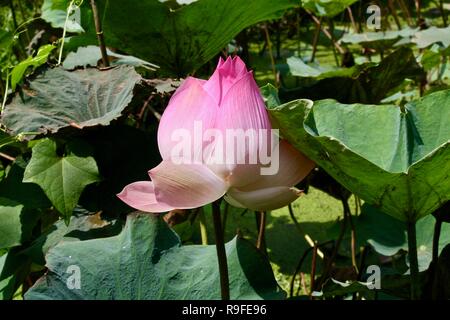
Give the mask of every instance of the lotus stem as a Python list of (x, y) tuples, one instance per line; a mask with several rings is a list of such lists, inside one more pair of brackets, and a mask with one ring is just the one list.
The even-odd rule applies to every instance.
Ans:
[(227, 260), (222, 225), (220, 207), (220, 199), (212, 203), (213, 218), (215, 235), (217, 256), (218, 258), (219, 270), (220, 280), (221, 296), (222, 300), (229, 300), (230, 296), (229, 281)]
[(350, 209), (348, 205), (348, 201), (344, 201), (344, 206), (347, 208), (343, 211), (347, 216), (349, 222), (351, 234), (351, 254), (352, 264), (356, 272), (359, 273), (356, 256), (356, 230), (355, 226), (353, 222), (352, 215)]
[(416, 13), (417, 17), (417, 26), (420, 26), (421, 21), (422, 17), (421, 12), (421, 6), (422, 8), (420, 0), (415, 0)]
[(226, 201), (225, 203), (223, 212), (222, 225), (223, 234), (225, 235), (227, 219), (229, 210), (229, 205)]
[(97, 6), (95, 0), (90, 0), (90, 2), (93, 14), (96, 32), (99, 45), (101, 52), (102, 57), (103, 67), (109, 67), (109, 61), (108, 57), (105, 43), (104, 38), (104, 36), (98, 12)]
[(334, 46), (338, 51), (340, 54), (344, 54), (346, 52), (345, 51), (334, 39), (332, 33), (325, 28), (322, 27), (322, 18), (319, 19), (310, 12), (311, 11), (306, 10), (306, 11), (311, 17), (318, 27), (320, 34), (320, 31), (322, 31), (326, 37), (330, 39), (332, 42)]
[(340, 246), (345, 235), (346, 229), (347, 231), (348, 218), (347, 211), (350, 211), (347, 200), (343, 197), (342, 196), (341, 200), (343, 207), (343, 220), (341, 228), (341, 231), (335, 243), (335, 246), (331, 255), (325, 266), (324, 273), (323, 271), (322, 277), (319, 282), (319, 286), (321, 286), (330, 273), (333, 265), (333, 263), (336, 258), (337, 257)]
[(312, 47), (312, 51), (311, 55), (310, 62), (314, 62), (316, 53), (317, 51), (317, 47), (320, 34), (321, 26), (321, 20), (323, 19), (321, 19), (317, 22), (316, 23), (316, 28), (313, 39)]
[(259, 215), (258, 237), (256, 247), (260, 250), (266, 254), (265, 236), (266, 220), (266, 215), (267, 215), (266, 211), (261, 211), (260, 213), (256, 213)]
[(67, 25), (72, 9), (74, 2), (74, 0), (72, 0), (69, 4), (68, 8), (67, 9), (66, 17), (64, 25), (63, 32), (61, 40), (61, 44), (59, 53), (58, 58), (58, 65), (60, 65), (62, 61), (63, 50), (64, 46), (67, 29)]
[[(293, 210), (292, 204), (289, 204), (288, 207), (290, 216), (293, 221), (296, 228), (301, 236), (303, 236), (305, 240), (310, 246), (312, 249), (314, 246), (314, 241), (302, 228), (300, 224), (296, 218)], [(317, 252), (318, 256), (322, 259), (324, 259), (325, 256), (323, 252), (318, 248)]]
[(208, 245), (208, 238), (206, 225), (206, 221), (204, 213), (202, 208), (200, 208), (199, 211), (199, 221), (201, 237), (201, 241), (202, 245)]
[(418, 261), (417, 250), (416, 233), (415, 222), (407, 222), (408, 246), (408, 251), (410, 271), (410, 290), (411, 290), (410, 294), (411, 300), (417, 300), (420, 298), (419, 275)]
[(267, 22), (264, 26), (264, 31), (268, 50), (271, 62), (272, 72), (274, 76), (275, 86), (278, 87), (279, 87), (278, 79), (277, 74), (275, 63), (275, 59), (274, 59), (272, 50), (272, 46), (268, 29)]
[(407, 23), (411, 28), (412, 24), (411, 19), (411, 15), (408, 8), (405, 4), (403, 0), (399, 0), (399, 3), (402, 10), (401, 10), (404, 15), (406, 20), (407, 20)]
[(351, 7), (349, 5), (346, 9), (350, 20), (351, 22), (352, 27), (355, 33), (359, 33), (359, 30), (356, 24)]
[(2, 103), (0, 109), (0, 115), (2, 114), (7, 101), (8, 91), (9, 89), (10, 73), (11, 72), (7, 71), (6, 80), (5, 89)]
[(442, 0), (440, 0), (438, 5), (439, 7), (440, 12), (442, 17), (443, 22), (443, 26), (446, 27), (447, 27), (447, 19), (444, 7), (444, 1)]
[(396, 10), (395, 6), (392, 0), (388, 0), (388, 7), (391, 13), (394, 18), (394, 20), (397, 26), (398, 30), (401, 30), (401, 24), (398, 16)]
[(317, 248), (317, 243), (314, 243), (313, 251), (312, 256), (312, 262), (310, 278), (310, 289), (309, 296), (311, 300), (313, 299), (312, 294), (314, 290), (315, 286), (316, 265), (317, 257), (317, 252), (318, 246)]
[[(294, 295), (294, 289), (295, 279), (297, 275), (297, 274), (301, 273), (300, 271), (304, 261), (309, 253), (310, 252), (315, 248), (317, 255), (319, 255), (319, 252), (321, 252), (319, 248), (332, 243), (335, 241), (333, 240), (329, 240), (329, 241), (319, 244), (316, 245), (305, 250), (305, 251), (302, 255), (297, 265), (293, 275), (291, 279), (290, 286), (290, 295), (288, 296), (293, 297)], [(306, 289), (306, 284), (304, 289), (305, 293), (308, 293)], [(300, 290), (297, 290), (297, 295), (299, 291)]]

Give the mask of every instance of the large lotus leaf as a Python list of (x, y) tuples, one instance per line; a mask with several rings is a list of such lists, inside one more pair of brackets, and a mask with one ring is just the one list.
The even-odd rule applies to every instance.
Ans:
[(316, 14), (316, 15), (321, 16), (332, 17), (340, 13), (344, 10), (349, 6), (356, 2), (358, 0), (302, 0), (302, 6), (306, 9), (310, 10)]
[(92, 214), (77, 206), (74, 211), (68, 226), (62, 219), (57, 221), (42, 233), (39, 237), (34, 240), (28, 248), (23, 251), (34, 263), (41, 265), (45, 265), (45, 256), (49, 250), (62, 241), (76, 241), (109, 237), (118, 234), (121, 229), (121, 222), (117, 220), (107, 220), (103, 219), (100, 213)]
[(17, 95), (5, 109), (2, 118), (3, 124), (14, 134), (25, 132), (38, 132), (42, 133), (55, 132), (62, 128), (70, 126), (85, 127), (100, 125), (106, 125), (120, 116), (122, 112), (132, 100), (134, 88), (141, 78), (130, 66), (120, 66), (115, 68), (103, 71), (92, 69), (78, 70), (70, 72), (60, 67), (46, 71), (30, 83), (29, 88), (25, 89), (23, 96)]
[(436, 92), (406, 105), (404, 113), (399, 107), (392, 105), (365, 105), (361, 104), (345, 105), (332, 100), (317, 101), (313, 106), (302, 100), (288, 103), (271, 110), (271, 115), (276, 121), (285, 137), (295, 146), (328, 172), (331, 176), (351, 191), (358, 195), (368, 203), (401, 220), (415, 221), (431, 213), (450, 199), (450, 90)]
[[(65, 25), (67, 32), (78, 33), (85, 31), (81, 25), (84, 20), (91, 17), (84, 15), (81, 18), (81, 10), (75, 5), (71, 8), (69, 16), (66, 24), (67, 12), (68, 8), (71, 1), (63, 0), (43, 0), (42, 11), (41, 17), (52, 25), (52, 27), (58, 28), (64, 28)], [(86, 2), (85, 6), (87, 7), (89, 1), (84, 1)], [(77, 3), (81, 3), (83, 1), (74, 1)]]
[(356, 33), (348, 33), (343, 36), (339, 41), (344, 43), (355, 44), (360, 44), (366, 47), (370, 47), (379, 49), (383, 49), (391, 47), (396, 44), (399, 39), (407, 38), (412, 36), (420, 30), (407, 27), (401, 30), (391, 31), (387, 31)]
[(428, 29), (417, 32), (412, 35), (411, 42), (415, 43), (420, 48), (424, 48), (429, 46), (432, 44), (437, 43), (441, 44), (445, 48), (450, 47), (450, 26), (445, 28), (440, 28), (432, 27)]
[[(74, 69), (78, 67), (88, 67), (86, 66), (96, 67), (98, 61), (102, 59), (101, 54), (100, 48), (97, 46), (89, 46), (85, 47), (81, 47), (75, 52), (70, 52), (67, 56), (63, 63), (63, 68), (70, 70)], [(150, 70), (154, 70), (159, 67), (141, 59), (131, 56), (123, 55), (110, 51), (112, 50), (107, 49), (107, 54), (111, 65), (128, 65), (136, 67), (142, 67)]]
[[(201, 0), (185, 5), (178, 5), (172, 1), (165, 3), (158, 0), (127, 0), (125, 6), (123, 1), (115, 1), (99, 0), (97, 3), (103, 17), (103, 27), (107, 46), (119, 48), (129, 54), (159, 65), (166, 72), (179, 76), (183, 76), (197, 69), (216, 55), (243, 29), (253, 24), (263, 21), (280, 17), (285, 9), (299, 5), (299, 1), (289, 0), (249, 0), (245, 1), (237, 0)], [(86, 34), (73, 37), (69, 42), (67, 47), (91, 44), (96, 44), (95, 31), (92, 27), (86, 26)]]
[(298, 57), (292, 56), (287, 59), (287, 64), (288, 64), (290, 73), (294, 76), (309, 78), (314, 78), (317, 80), (336, 77), (340, 77), (353, 78), (358, 76), (364, 70), (373, 65), (374, 64), (370, 64), (356, 65), (350, 68), (332, 67), (323, 67), (316, 63), (312, 63), (306, 64), (302, 59)]
[[(194, 245), (182, 246), (178, 237), (163, 220), (152, 215), (136, 213), (128, 216), (127, 224), (121, 233), (114, 237), (81, 241), (62, 242), (48, 252), (47, 259), (48, 273), (35, 284), (25, 295), (25, 299), (114, 299), (118, 300), (159, 299), (220, 299), (219, 276), (215, 245), (206, 246)], [(245, 240), (236, 238), (226, 244), (229, 269), (231, 299), (272, 299), (283, 298), (284, 294), (277, 285), (268, 261), (255, 247)], [(68, 266), (77, 266), (80, 271), (80, 289), (68, 289), (67, 282), (72, 273), (67, 273)]]

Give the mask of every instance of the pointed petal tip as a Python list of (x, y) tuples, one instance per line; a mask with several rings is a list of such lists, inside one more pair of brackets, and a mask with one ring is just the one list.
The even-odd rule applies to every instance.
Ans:
[(155, 196), (153, 183), (150, 181), (140, 181), (129, 184), (124, 187), (122, 191), (116, 195), (118, 198), (129, 206), (133, 208), (144, 212), (155, 213), (160, 213), (169, 211), (173, 209), (172, 207), (160, 202), (157, 202)]
[(249, 72), (247, 69), (245, 62), (237, 55), (233, 58), (234, 66), (235, 73), (239, 76), (237, 77), (242, 76)]
[(220, 68), (223, 64), (224, 62), (224, 60), (220, 55), (219, 59), (216, 69)]

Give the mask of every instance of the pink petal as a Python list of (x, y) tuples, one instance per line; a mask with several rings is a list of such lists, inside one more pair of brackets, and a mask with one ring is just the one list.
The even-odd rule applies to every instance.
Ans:
[(218, 117), (218, 123), (216, 127), (226, 129), (232, 128), (235, 129), (271, 129), (271, 127), (267, 111), (262, 97), (258, 87), (253, 77), (252, 72), (247, 72), (244, 76), (234, 83), (232, 87), (230, 87), (227, 93), (223, 98), (222, 104), (220, 105)]
[(164, 160), (157, 166), (148, 172), (154, 184), (156, 200), (159, 202), (166, 203), (174, 208), (181, 209), (186, 209), (199, 207), (212, 202), (218, 199), (224, 195), (228, 187), (224, 180), (215, 175), (207, 166), (199, 164), (175, 164), (170, 161)]
[(121, 200), (130, 206), (138, 210), (146, 212), (151, 212), (156, 213), (169, 211), (174, 208), (162, 202), (157, 202), (155, 195), (153, 182), (149, 181), (138, 181), (140, 182), (135, 182), (128, 185), (117, 195)]
[[(291, 187), (296, 185), (306, 177), (315, 166), (315, 163), (308, 158), (296, 149), (285, 140), (281, 140), (279, 147), (278, 172), (273, 175), (258, 175), (258, 179), (256, 182), (248, 184), (240, 189), (244, 191), (249, 191), (279, 186)], [(275, 157), (272, 157), (272, 161), (274, 161)]]
[[(228, 133), (236, 132), (240, 129), (242, 133), (248, 133), (246, 140), (246, 147), (244, 150), (235, 148), (234, 152), (230, 152), (224, 148), (223, 152), (227, 165), (220, 168), (220, 171), (215, 171), (221, 176), (226, 176), (230, 174), (234, 175), (234, 181), (233, 185), (240, 185), (251, 182), (255, 179), (248, 180), (248, 177), (237, 172), (237, 167), (250, 164), (255, 164), (255, 161), (248, 161), (251, 159), (258, 159), (258, 152), (262, 145), (259, 145), (259, 135), (262, 134), (261, 129), (266, 130), (266, 134), (270, 134), (271, 125), (269, 119), (262, 97), (251, 72), (248, 72), (229, 89), (223, 100), (218, 112), (216, 127), (221, 131), (223, 136), (226, 137)], [(226, 143), (230, 143), (230, 139), (225, 139)], [(266, 139), (268, 144), (271, 139)], [(245, 169), (239, 171), (244, 173)]]
[[(195, 78), (189, 77), (183, 83), (171, 99), (161, 118), (158, 130), (158, 145), (162, 158), (168, 160), (172, 158), (175, 146), (188, 145), (186, 149), (192, 152), (183, 156), (189, 157), (192, 163), (194, 161), (194, 157), (198, 157), (203, 146), (195, 143), (195, 135), (200, 135), (199, 140), (204, 131), (214, 126), (218, 107), (214, 100), (203, 88), (203, 81)], [(200, 128), (200, 132), (195, 132), (194, 128)], [(179, 134), (178, 140), (174, 139), (176, 134)], [(181, 137), (181, 135), (187, 139), (191, 141), (185, 141)], [(184, 129), (186, 134), (182, 134)]]
[(213, 97), (215, 98), (218, 105), (221, 105), (223, 98), (227, 93), (231, 87), (245, 75), (247, 71), (245, 64), (238, 56), (233, 58), (229, 57), (225, 60), (225, 63), (221, 57), (215, 71), (208, 81), (204, 85), (205, 90)]
[(234, 66), (233, 64), (234, 72), (237, 76), (235, 77), (240, 78), (243, 76), (247, 73), (247, 69), (245, 64), (239, 56), (235, 56), (234, 58), (233, 56), (233, 60)]
[(219, 57), (219, 61), (217, 66), (216, 69), (220, 68), (224, 63), (225, 62), (222, 57)]
[(235, 206), (242, 207), (257, 211), (261, 211), (274, 210), (285, 206), (299, 197), (290, 187), (273, 187), (245, 192), (235, 188), (230, 189), (224, 199), (231, 204)]

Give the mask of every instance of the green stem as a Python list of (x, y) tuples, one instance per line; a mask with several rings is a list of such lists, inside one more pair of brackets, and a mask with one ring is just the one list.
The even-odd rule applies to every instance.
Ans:
[(260, 250), (265, 254), (267, 254), (265, 240), (266, 217), (267, 214), (266, 211), (262, 211), (256, 214), (260, 215), (259, 216), (258, 235), (256, 246), (259, 250)]
[(315, 281), (316, 269), (317, 251), (317, 243), (314, 243), (312, 258), (312, 262), (310, 278), (310, 288), (309, 297), (311, 300), (313, 299), (312, 294), (315, 288)]
[(206, 221), (204, 213), (202, 208), (200, 208), (199, 215), (199, 220), (201, 237), (201, 241), (202, 245), (208, 245), (208, 238), (207, 234)]
[(216, 244), (217, 258), (218, 256), (219, 272), (220, 278), (221, 296), (222, 300), (229, 300), (230, 296), (229, 281), (227, 260), (222, 225), (220, 207), (220, 199), (212, 203), (213, 218)]
[(2, 103), (0, 109), (0, 116), (3, 112), (4, 108), (6, 104), (8, 93), (9, 87), (9, 83), (10, 73), (11, 72), (7, 71), (6, 80), (5, 89)]
[(59, 54), (58, 59), (58, 65), (60, 65), (62, 61), (62, 57), (65, 40), (66, 33), (67, 29), (67, 25), (72, 9), (74, 1), (75, 0), (72, 0), (69, 4), (67, 11), (66, 17), (64, 25), (62, 38), (61, 41), (61, 45)]
[(348, 219), (348, 214), (350, 211), (346, 197), (341, 196), (341, 199), (343, 207), (343, 219), (340, 233), (337, 239), (336, 238), (335, 246), (332, 252), (330, 257), (325, 265), (324, 271), (318, 281), (317, 287), (320, 288), (324, 282), (328, 277), (331, 271), (333, 266), (333, 262), (334, 262), (338, 254), (339, 249), (345, 235), (347, 229)]
[(318, 42), (320, 34), (321, 26), (321, 22), (322, 18), (319, 18), (321, 19), (317, 22), (316, 23), (316, 28), (313, 39), (312, 47), (312, 51), (311, 55), (310, 62), (314, 62), (317, 49)]
[(417, 26), (420, 26), (421, 20), (422, 19), (421, 8), (422, 6), (420, 0), (415, 0), (416, 13), (417, 17), (417, 23), (416, 21)]
[(229, 209), (229, 205), (226, 201), (225, 203), (224, 210), (223, 212), (222, 225), (223, 234), (225, 235), (226, 233), (226, 225), (228, 214)]
[(274, 78), (274, 82), (276, 87), (279, 87), (277, 74), (276, 70), (275, 61), (272, 50), (272, 46), (268, 29), (267, 22), (264, 26), (264, 31), (266, 39), (267, 47), (271, 63), (272, 70)]
[(343, 213), (347, 214), (347, 217), (349, 222), (351, 234), (351, 254), (352, 264), (354, 268), (357, 273), (359, 272), (357, 263), (356, 258), (356, 230), (355, 226), (353, 222), (352, 216), (349, 205), (348, 206), (348, 201), (344, 201), (344, 205), (346, 208)]
[(444, 7), (444, 2), (445, 1), (441, 0), (439, 2), (439, 10), (440, 10), (443, 21), (444, 28), (445, 27), (447, 27), (447, 19)]
[(419, 275), (418, 261), (417, 250), (416, 235), (415, 222), (407, 222), (408, 244), (408, 251), (410, 271), (410, 278), (411, 284), (410, 282), (411, 294), (411, 300), (417, 300), (420, 298)]

